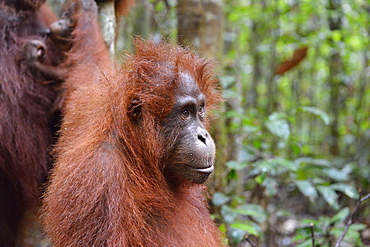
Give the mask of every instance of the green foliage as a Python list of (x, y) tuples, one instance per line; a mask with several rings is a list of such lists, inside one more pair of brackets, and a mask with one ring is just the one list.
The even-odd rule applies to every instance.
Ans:
[[(214, 180), (217, 187), (213, 188), (212, 202), (215, 209), (214, 219), (219, 223), (220, 229), (227, 237), (227, 243), (235, 247), (248, 236), (258, 238), (258, 246), (312, 246), (310, 223), (314, 224), (315, 240), (317, 245), (330, 247), (343, 231), (344, 223), (349, 212), (348, 207), (359, 198), (358, 188), (368, 189), (370, 185), (370, 86), (369, 67), (370, 55), (369, 2), (362, 0), (343, 0), (331, 8), (329, 3), (333, 0), (270, 0), (264, 1), (242, 0), (224, 0), (224, 55), (219, 63), (221, 84), (225, 101), (219, 119), (221, 127), (215, 135), (223, 138), (217, 146), (220, 157)], [(160, 34), (176, 42), (176, 1), (160, 1), (150, 0), (150, 7), (152, 35)], [(281, 75), (275, 75), (275, 69), (283, 62), (292, 59), (295, 49), (308, 47), (307, 56), (297, 65)], [(354, 246), (361, 246), (358, 233), (364, 226), (356, 222), (349, 230), (344, 240)], [(296, 220), (300, 227), (289, 233), (281, 232), (280, 228), (287, 218)], [(334, 19), (339, 20), (337, 27), (330, 27)], [(130, 37), (136, 31), (128, 28)]]
[(317, 108), (311, 107), (303, 107), (297, 110), (299, 110), (305, 112), (311, 113), (315, 115), (320, 117), (324, 123), (325, 125), (329, 125), (330, 121), (330, 119), (329, 115), (325, 112)]
[[(358, 188), (368, 188), (370, 179), (370, 121), (369, 52), (370, 46), (368, 25), (370, 18), (365, 9), (370, 7), (366, 1), (358, 0), (353, 1), (343, 0), (337, 8), (330, 9), (328, 1), (317, 0), (309, 1), (269, 1), (225, 0), (226, 21), (225, 26), (225, 71), (219, 79), (222, 85), (226, 111), (220, 120), (225, 122), (228, 144), (223, 148), (228, 155), (221, 178), (214, 178), (223, 181), (222, 190), (213, 195), (213, 203), (219, 211), (218, 217), (231, 245), (235, 246), (247, 236), (258, 236), (261, 246), (286, 246), (280, 241), (288, 237), (279, 232), (279, 227), (287, 217), (298, 220), (300, 226), (288, 239), (293, 246), (312, 246), (310, 227), (304, 227), (310, 223), (314, 224), (316, 243), (321, 246), (331, 246), (343, 231), (346, 218), (350, 212), (347, 206), (359, 199)], [(281, 76), (274, 75), (274, 69), (283, 61), (291, 59), (295, 48), (309, 47), (307, 57), (299, 64)], [(365, 226), (356, 223), (351, 226), (344, 240), (354, 246), (360, 245), (359, 230)], [(340, 19), (340, 25), (335, 30), (329, 25), (333, 17)], [(252, 205), (252, 209), (243, 211), (245, 205)], [(310, 220), (301, 220), (304, 215), (310, 215)], [(268, 228), (269, 238), (265, 237)]]
[(265, 121), (265, 125), (270, 132), (284, 141), (287, 141), (289, 137), (290, 133), (290, 128), (288, 123), (286, 119), (286, 115), (282, 113), (274, 113), (269, 116), (267, 121)]
[[(300, 222), (303, 227), (299, 228), (296, 233), (292, 240), (297, 243), (297, 247), (312, 247), (312, 234), (311, 225), (313, 226), (314, 238), (315, 242), (318, 246), (329, 247), (334, 245), (333, 240), (337, 239), (341, 236), (343, 232), (345, 227), (344, 222), (349, 217), (350, 211), (348, 207), (343, 208), (335, 215), (333, 217), (321, 216), (316, 220), (310, 219), (305, 219)], [(352, 224), (349, 228), (347, 233), (343, 241), (352, 246), (360, 246), (362, 245), (360, 236), (359, 232), (367, 227), (363, 224)]]
[(214, 205), (220, 207), (220, 214), (221, 220), (226, 224), (220, 225), (224, 229), (228, 236), (231, 244), (236, 244), (243, 240), (245, 236), (249, 235), (260, 236), (261, 234), (261, 228), (259, 224), (266, 222), (267, 216), (264, 210), (260, 205), (252, 204), (247, 204), (243, 202), (243, 198), (235, 196), (230, 197), (220, 192), (215, 193), (212, 201)]

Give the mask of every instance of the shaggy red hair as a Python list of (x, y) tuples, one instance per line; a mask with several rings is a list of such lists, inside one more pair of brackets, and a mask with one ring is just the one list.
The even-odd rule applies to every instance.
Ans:
[[(205, 60), (180, 47), (174, 47), (169, 44), (156, 44), (139, 39), (135, 40), (135, 55), (126, 57), (124, 66), (116, 72), (109, 62), (108, 52), (99, 34), (96, 16), (96, 7), (80, 16), (74, 33), (74, 44), (67, 64), (72, 64), (70, 75), (66, 83), (68, 87), (59, 142), (55, 149), (56, 162), (44, 201), (44, 218), (45, 230), (55, 246), (210, 246), (214, 247), (223, 245), (218, 229), (210, 217), (205, 197), (206, 186), (183, 181), (173, 184), (164, 177), (169, 141), (160, 132), (174, 101), (173, 91), (178, 85), (179, 71), (186, 71), (194, 77), (200, 89), (207, 99), (207, 108), (212, 108), (219, 102), (220, 98), (212, 68)], [(134, 123), (130, 114), (130, 105), (134, 99), (140, 99), (142, 121), (140, 125)]]

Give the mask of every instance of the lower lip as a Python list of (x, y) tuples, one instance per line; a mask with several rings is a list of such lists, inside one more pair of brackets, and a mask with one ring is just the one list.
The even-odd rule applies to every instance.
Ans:
[(196, 168), (188, 166), (191, 168), (191, 169), (199, 172), (206, 173), (212, 173), (214, 171), (214, 167), (212, 164), (212, 166), (205, 168)]

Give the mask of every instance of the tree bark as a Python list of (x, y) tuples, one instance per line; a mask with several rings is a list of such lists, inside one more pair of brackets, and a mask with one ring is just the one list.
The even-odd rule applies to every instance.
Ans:
[(222, 0), (178, 0), (178, 12), (177, 16), (178, 20), (178, 43), (181, 45), (195, 47), (202, 55), (219, 60), (222, 54), (223, 40), (222, 36), (223, 26), (223, 4)]
[(106, 1), (108, 2), (103, 2), (99, 3), (99, 21), (102, 32), (103, 37), (108, 47), (112, 57), (113, 59), (115, 52), (115, 35), (116, 23), (115, 8), (114, 1)]
[[(343, 77), (342, 72), (344, 68), (339, 48), (335, 46), (335, 42), (331, 36), (329, 42), (333, 48), (333, 52), (330, 58), (329, 64), (330, 74), (329, 78), (330, 90), (330, 109), (332, 120), (330, 128), (329, 148), (330, 154), (334, 155), (338, 155), (340, 153), (339, 144), (339, 140), (340, 136), (338, 127), (339, 123), (340, 110), (342, 109), (343, 105), (340, 92), (340, 88), (343, 83)], [(328, 6), (329, 14), (328, 23), (331, 31), (338, 31), (342, 29), (342, 23), (341, 16), (342, 18), (341, 7), (341, 0), (328, 0), (329, 8)]]

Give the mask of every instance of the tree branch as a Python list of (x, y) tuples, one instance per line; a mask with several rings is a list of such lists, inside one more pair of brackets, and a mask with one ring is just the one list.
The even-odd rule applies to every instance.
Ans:
[(315, 241), (314, 228), (314, 224), (312, 223), (310, 223), (311, 236), (312, 240), (312, 247), (315, 247)]
[(341, 236), (338, 240), (335, 246), (335, 247), (339, 247), (340, 244), (343, 240), (349, 228), (352, 224), (353, 216), (358, 209), (361, 204), (370, 198), (370, 193), (365, 196), (360, 198), (357, 203), (353, 211), (349, 217), (344, 230)]

